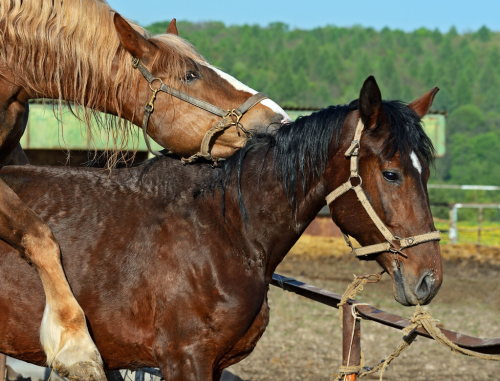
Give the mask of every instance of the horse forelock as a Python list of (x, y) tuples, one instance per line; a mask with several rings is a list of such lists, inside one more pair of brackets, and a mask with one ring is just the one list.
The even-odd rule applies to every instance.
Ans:
[(398, 152), (404, 163), (408, 163), (412, 162), (412, 154), (418, 153), (427, 164), (432, 165), (434, 161), (435, 154), (435, 150), (431, 140), (426, 134), (423, 128), (421, 119), (406, 103), (399, 101), (383, 101), (383, 105), (389, 128), (389, 132), (380, 152), (383, 160), (389, 160)]
[[(92, 125), (95, 120), (96, 128), (103, 127), (110, 131), (110, 142), (115, 153), (110, 158), (111, 165), (117, 162), (119, 151), (125, 150), (130, 140), (137, 140), (132, 133), (131, 124), (123, 119), (124, 102), (129, 98), (135, 83), (139, 80), (139, 73), (131, 65), (131, 56), (122, 46), (114, 24), (114, 12), (105, 0), (0, 0), (0, 58), (23, 82), (32, 96), (59, 99), (59, 113), (64, 100), (71, 100), (76, 107), (74, 109), (77, 116), (86, 123), (91, 141), (93, 140)], [(194, 62), (204, 61), (194, 47), (177, 36), (162, 35), (149, 40), (160, 48), (159, 54), (154, 58), (156, 67), (169, 74), (170, 78), (178, 80), (185, 67), (187, 60)], [(96, 109), (106, 111), (106, 105), (111, 102), (118, 117), (99, 117)], [(137, 24), (129, 21), (130, 25), (146, 38), (150, 37), (149, 33)], [(54, 94), (44, 94), (42, 89), (54, 88)], [(116, 70), (113, 80), (111, 74)]]
[(164, 72), (169, 75), (172, 80), (178, 81), (184, 74), (186, 65), (189, 62), (199, 65), (204, 65), (208, 64), (206, 60), (197, 50), (193, 45), (179, 36), (172, 34), (162, 34), (151, 37), (149, 41), (157, 47), (160, 52), (154, 59), (152, 66), (152, 70)]

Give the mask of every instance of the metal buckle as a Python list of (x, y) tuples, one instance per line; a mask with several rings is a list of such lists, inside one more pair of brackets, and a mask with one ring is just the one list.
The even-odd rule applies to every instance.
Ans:
[(132, 60), (132, 65), (134, 69), (137, 69), (140, 62), (139, 58), (135, 57), (133, 57)]
[(412, 237), (408, 237), (410, 238), (406, 238), (405, 241), (406, 241), (408, 246), (413, 245), (413, 244), (415, 241), (416, 240)]
[[(226, 114), (225, 117), (231, 117), (232, 121), (231, 126), (235, 126), (239, 136), (239, 130), (240, 130), (246, 135), (248, 139), (250, 139), (254, 136), (251, 132), (244, 128), (244, 127), (240, 121), (244, 113), (240, 113), (237, 109), (228, 109)], [(235, 118), (236, 120), (233, 119)]]
[(359, 153), (356, 151), (360, 149), (360, 144), (358, 140), (353, 140), (351, 143), (351, 144), (345, 153), (346, 158), (347, 157), (354, 156), (359, 156)]

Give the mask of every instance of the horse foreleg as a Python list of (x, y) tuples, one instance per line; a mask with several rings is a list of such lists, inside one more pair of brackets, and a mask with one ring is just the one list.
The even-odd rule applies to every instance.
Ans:
[(88, 331), (84, 313), (73, 295), (64, 273), (61, 263), (59, 247), (50, 229), (4, 182), (0, 179), (0, 238), (15, 248), (37, 271), (41, 279), (46, 297), (46, 305), (44, 310), (40, 332), (41, 343), (47, 356), (47, 365), (54, 368), (61, 376), (70, 376), (77, 380), (106, 380), (99, 351), (93, 342)]

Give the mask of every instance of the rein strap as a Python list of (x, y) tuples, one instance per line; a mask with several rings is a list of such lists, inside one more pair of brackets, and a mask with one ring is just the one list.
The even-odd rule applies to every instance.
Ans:
[[(404, 255), (401, 250), (408, 247), (431, 241), (438, 241), (441, 239), (439, 230), (403, 239), (393, 235), (377, 214), (367, 197), (362, 187), (362, 180), (359, 174), (359, 157), (360, 141), (364, 126), (363, 122), (359, 119), (356, 129), (354, 139), (345, 154), (345, 156), (350, 158), (350, 176), (348, 180), (337, 188), (326, 197), (327, 206), (335, 200), (350, 190), (354, 190), (358, 199), (375, 225), (386, 240), (385, 242), (358, 248), (354, 248), (348, 235), (342, 232), (347, 245), (351, 247), (352, 251), (357, 258), (389, 251)], [(351, 178), (358, 178), (360, 183), (356, 186), (352, 186)]]

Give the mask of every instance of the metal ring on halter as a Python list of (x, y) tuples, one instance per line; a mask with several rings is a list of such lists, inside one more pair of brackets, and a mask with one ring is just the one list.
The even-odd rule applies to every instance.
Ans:
[[(161, 78), (153, 78), (153, 79), (149, 84), (150, 89), (154, 92), (155, 91), (159, 91), (163, 85), (163, 82)], [(152, 84), (156, 81), (160, 81), (160, 85), (157, 89), (153, 89)]]
[[(408, 256), (399, 249), (394, 248), (390, 247), (389, 250), (390, 252), (394, 254), (398, 254), (404, 257), (404, 258), (408, 258)], [(395, 236), (393, 237), (397, 240), (401, 240), (401, 238), (397, 236)], [(390, 244), (392, 245), (391, 241)]]
[(349, 180), (349, 182), (351, 186), (350, 190), (353, 190), (355, 186), (352, 185), (351, 179), (354, 178), (358, 178), (360, 182), (357, 186), (361, 186), (362, 184), (362, 180), (361, 176), (357, 175), (358, 176), (350, 176), (348, 182)]
[[(389, 247), (389, 251), (393, 253), (401, 253), (401, 251), (397, 249), (395, 249), (391, 247), (390, 249)], [(400, 240), (401, 238), (397, 236), (394, 236), (394, 237), (396, 240)], [(390, 243), (392, 244), (391, 241)]]

